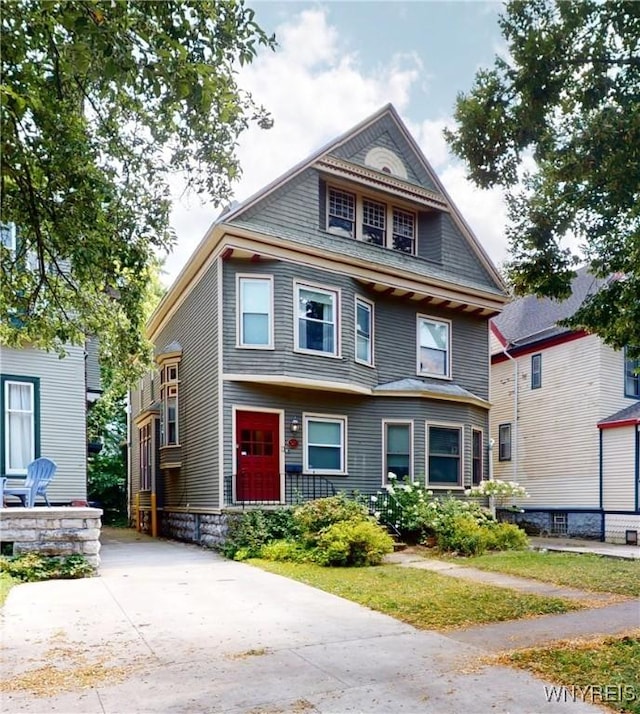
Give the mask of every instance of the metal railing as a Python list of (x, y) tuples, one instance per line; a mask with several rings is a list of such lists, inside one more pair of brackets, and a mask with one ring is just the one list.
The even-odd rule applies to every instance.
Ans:
[[(224, 505), (245, 508), (261, 506), (293, 505), (307, 501), (336, 495), (335, 485), (325, 477), (313, 474), (293, 473), (280, 474), (276, 478), (272, 473), (264, 474), (253, 472), (249, 474), (229, 474), (224, 477)], [(283, 494), (281, 492), (283, 479), (284, 483)]]
[(370, 515), (374, 515), (381, 525), (385, 526), (393, 535), (400, 536), (400, 531), (397, 526), (401, 521), (402, 510), (400, 505), (394, 496), (383, 488), (375, 493), (367, 494), (359, 494), (362, 501), (367, 508)]

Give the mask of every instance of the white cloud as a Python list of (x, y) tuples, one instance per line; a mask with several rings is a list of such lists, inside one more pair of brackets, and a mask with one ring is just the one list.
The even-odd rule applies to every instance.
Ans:
[[(325, 143), (352, 127), (390, 101), (402, 115), (407, 108), (413, 93), (423, 91), (420, 86), (428, 76), (416, 54), (397, 55), (383, 65), (363, 68), (356, 52), (342, 45), (340, 33), (328, 23), (326, 11), (319, 8), (296, 13), (275, 31), (280, 46), (275, 53), (261, 53), (255, 62), (243, 68), (239, 75), (240, 86), (251, 92), (257, 102), (268, 108), (274, 119), (274, 127), (267, 131), (252, 126), (240, 139), (238, 152), (244, 175), (235, 188), (236, 200), (243, 200), (302, 160)], [(480, 194), (466, 182), (462, 170), (453, 165), (441, 130), (452, 120), (445, 118), (408, 126), (457, 204), (491, 255), (496, 258), (492, 247), (499, 248), (500, 241), (495, 228), (504, 212), (494, 194)], [(197, 195), (179, 197), (176, 193), (171, 221), (178, 238), (177, 248), (166, 260), (167, 282), (174, 279), (219, 212), (210, 204), (203, 205)]]

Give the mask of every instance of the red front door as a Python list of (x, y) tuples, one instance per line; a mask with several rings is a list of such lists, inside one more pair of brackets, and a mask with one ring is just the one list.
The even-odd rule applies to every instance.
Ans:
[(236, 497), (238, 501), (253, 501), (260, 502), (269, 501), (280, 502), (280, 483), (279, 414), (266, 412), (238, 411), (236, 415), (236, 442), (237, 464)]

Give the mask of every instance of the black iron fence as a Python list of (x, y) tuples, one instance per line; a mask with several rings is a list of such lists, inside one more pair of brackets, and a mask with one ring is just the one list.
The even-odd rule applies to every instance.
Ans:
[(249, 475), (243, 473), (226, 475), (224, 481), (224, 505), (246, 508), (260, 506), (293, 505), (311, 500), (336, 495), (336, 489), (332, 482), (322, 476), (310, 474), (292, 473), (278, 474), (253, 472)]

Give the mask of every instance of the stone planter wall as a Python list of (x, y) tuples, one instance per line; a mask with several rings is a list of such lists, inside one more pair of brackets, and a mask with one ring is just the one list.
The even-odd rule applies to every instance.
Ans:
[(12, 543), (12, 555), (34, 552), (49, 556), (83, 555), (94, 569), (99, 567), (100, 536), (102, 509), (86, 507), (37, 507), (29, 509), (17, 507), (0, 509), (0, 541), (3, 545), (3, 552), (6, 553)]
[(219, 549), (224, 544), (227, 527), (227, 514), (216, 514), (181, 513), (168, 511), (159, 513), (160, 521), (160, 534), (164, 537), (198, 544), (210, 548)]

